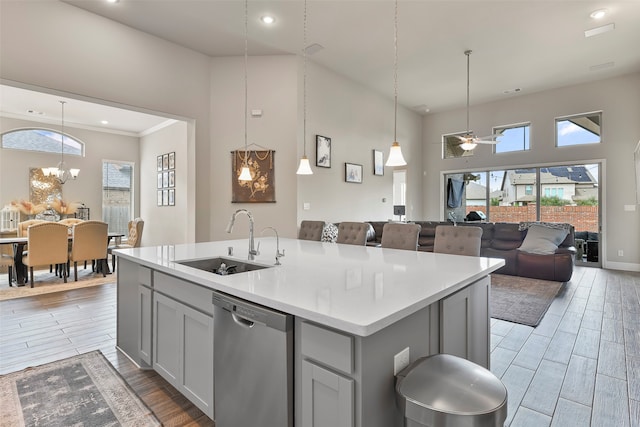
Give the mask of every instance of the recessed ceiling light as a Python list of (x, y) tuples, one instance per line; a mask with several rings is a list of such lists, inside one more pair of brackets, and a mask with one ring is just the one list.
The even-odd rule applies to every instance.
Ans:
[(118, 0), (106, 0), (108, 4), (109, 3), (113, 3), (111, 4), (117, 3), (120, 1)]
[(106, 125), (110, 123), (106, 120), (102, 120), (101, 123), (101, 124)]
[(593, 11), (590, 15), (591, 18), (594, 19), (602, 19), (607, 13), (607, 9), (600, 9)]
[(275, 22), (275, 18), (271, 16), (267, 15), (265, 15), (260, 18), (263, 23), (266, 24), (272, 24)]
[(26, 111), (30, 114), (37, 115), (44, 115), (44, 112), (34, 110), (31, 109), (29, 110)]
[(506, 94), (516, 93), (521, 91), (523, 89), (519, 88), (513, 88), (515, 89), (504, 90), (503, 93)]

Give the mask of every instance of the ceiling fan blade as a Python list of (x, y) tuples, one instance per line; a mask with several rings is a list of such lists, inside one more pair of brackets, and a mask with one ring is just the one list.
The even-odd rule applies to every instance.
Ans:
[(501, 141), (493, 140), (486, 140), (476, 139), (472, 142), (479, 144), (489, 144), (494, 145), (499, 143)]

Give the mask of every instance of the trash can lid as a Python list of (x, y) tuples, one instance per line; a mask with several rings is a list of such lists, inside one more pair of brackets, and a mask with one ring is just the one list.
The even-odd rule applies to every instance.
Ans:
[(427, 410), (459, 415), (476, 415), (490, 413), (506, 404), (507, 398), (507, 390), (503, 383), (493, 374), (488, 370), (474, 363), (462, 358), (446, 354), (438, 354), (419, 359), (399, 375), (397, 386), (397, 392), (406, 400)]

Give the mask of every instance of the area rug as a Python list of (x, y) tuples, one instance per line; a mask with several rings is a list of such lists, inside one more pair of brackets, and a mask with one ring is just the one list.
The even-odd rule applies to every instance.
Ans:
[(17, 426), (129, 426), (133, 427), (160, 426), (161, 424), (149, 409), (138, 397), (106, 359), (100, 351), (94, 351), (33, 368), (29, 368), (0, 377), (0, 427)]
[(563, 286), (562, 282), (542, 280), (509, 275), (491, 274), (491, 317), (535, 327), (539, 324), (558, 292)]
[(73, 275), (73, 268), (67, 283), (64, 283), (63, 279), (58, 277), (53, 273), (49, 273), (48, 269), (36, 272), (33, 289), (28, 282), (25, 286), (17, 287), (14, 281), (12, 288), (8, 286), (7, 274), (0, 275), (0, 301), (31, 296), (63, 291), (112, 283), (116, 283), (117, 279), (116, 274), (109, 274), (105, 277), (100, 274), (96, 274), (90, 268), (78, 270), (78, 282), (75, 281)]

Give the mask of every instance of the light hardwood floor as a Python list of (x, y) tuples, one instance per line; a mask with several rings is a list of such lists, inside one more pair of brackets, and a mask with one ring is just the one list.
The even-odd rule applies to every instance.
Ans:
[[(508, 425), (512, 427), (577, 426), (619, 426), (640, 427), (640, 274), (577, 267), (572, 278), (556, 298), (539, 326), (535, 328), (492, 319), (491, 369), (506, 384), (509, 394)], [(154, 372), (138, 370), (130, 361), (115, 350), (115, 284), (0, 302), (0, 375), (99, 348), (165, 426), (214, 426), (211, 421)]]

